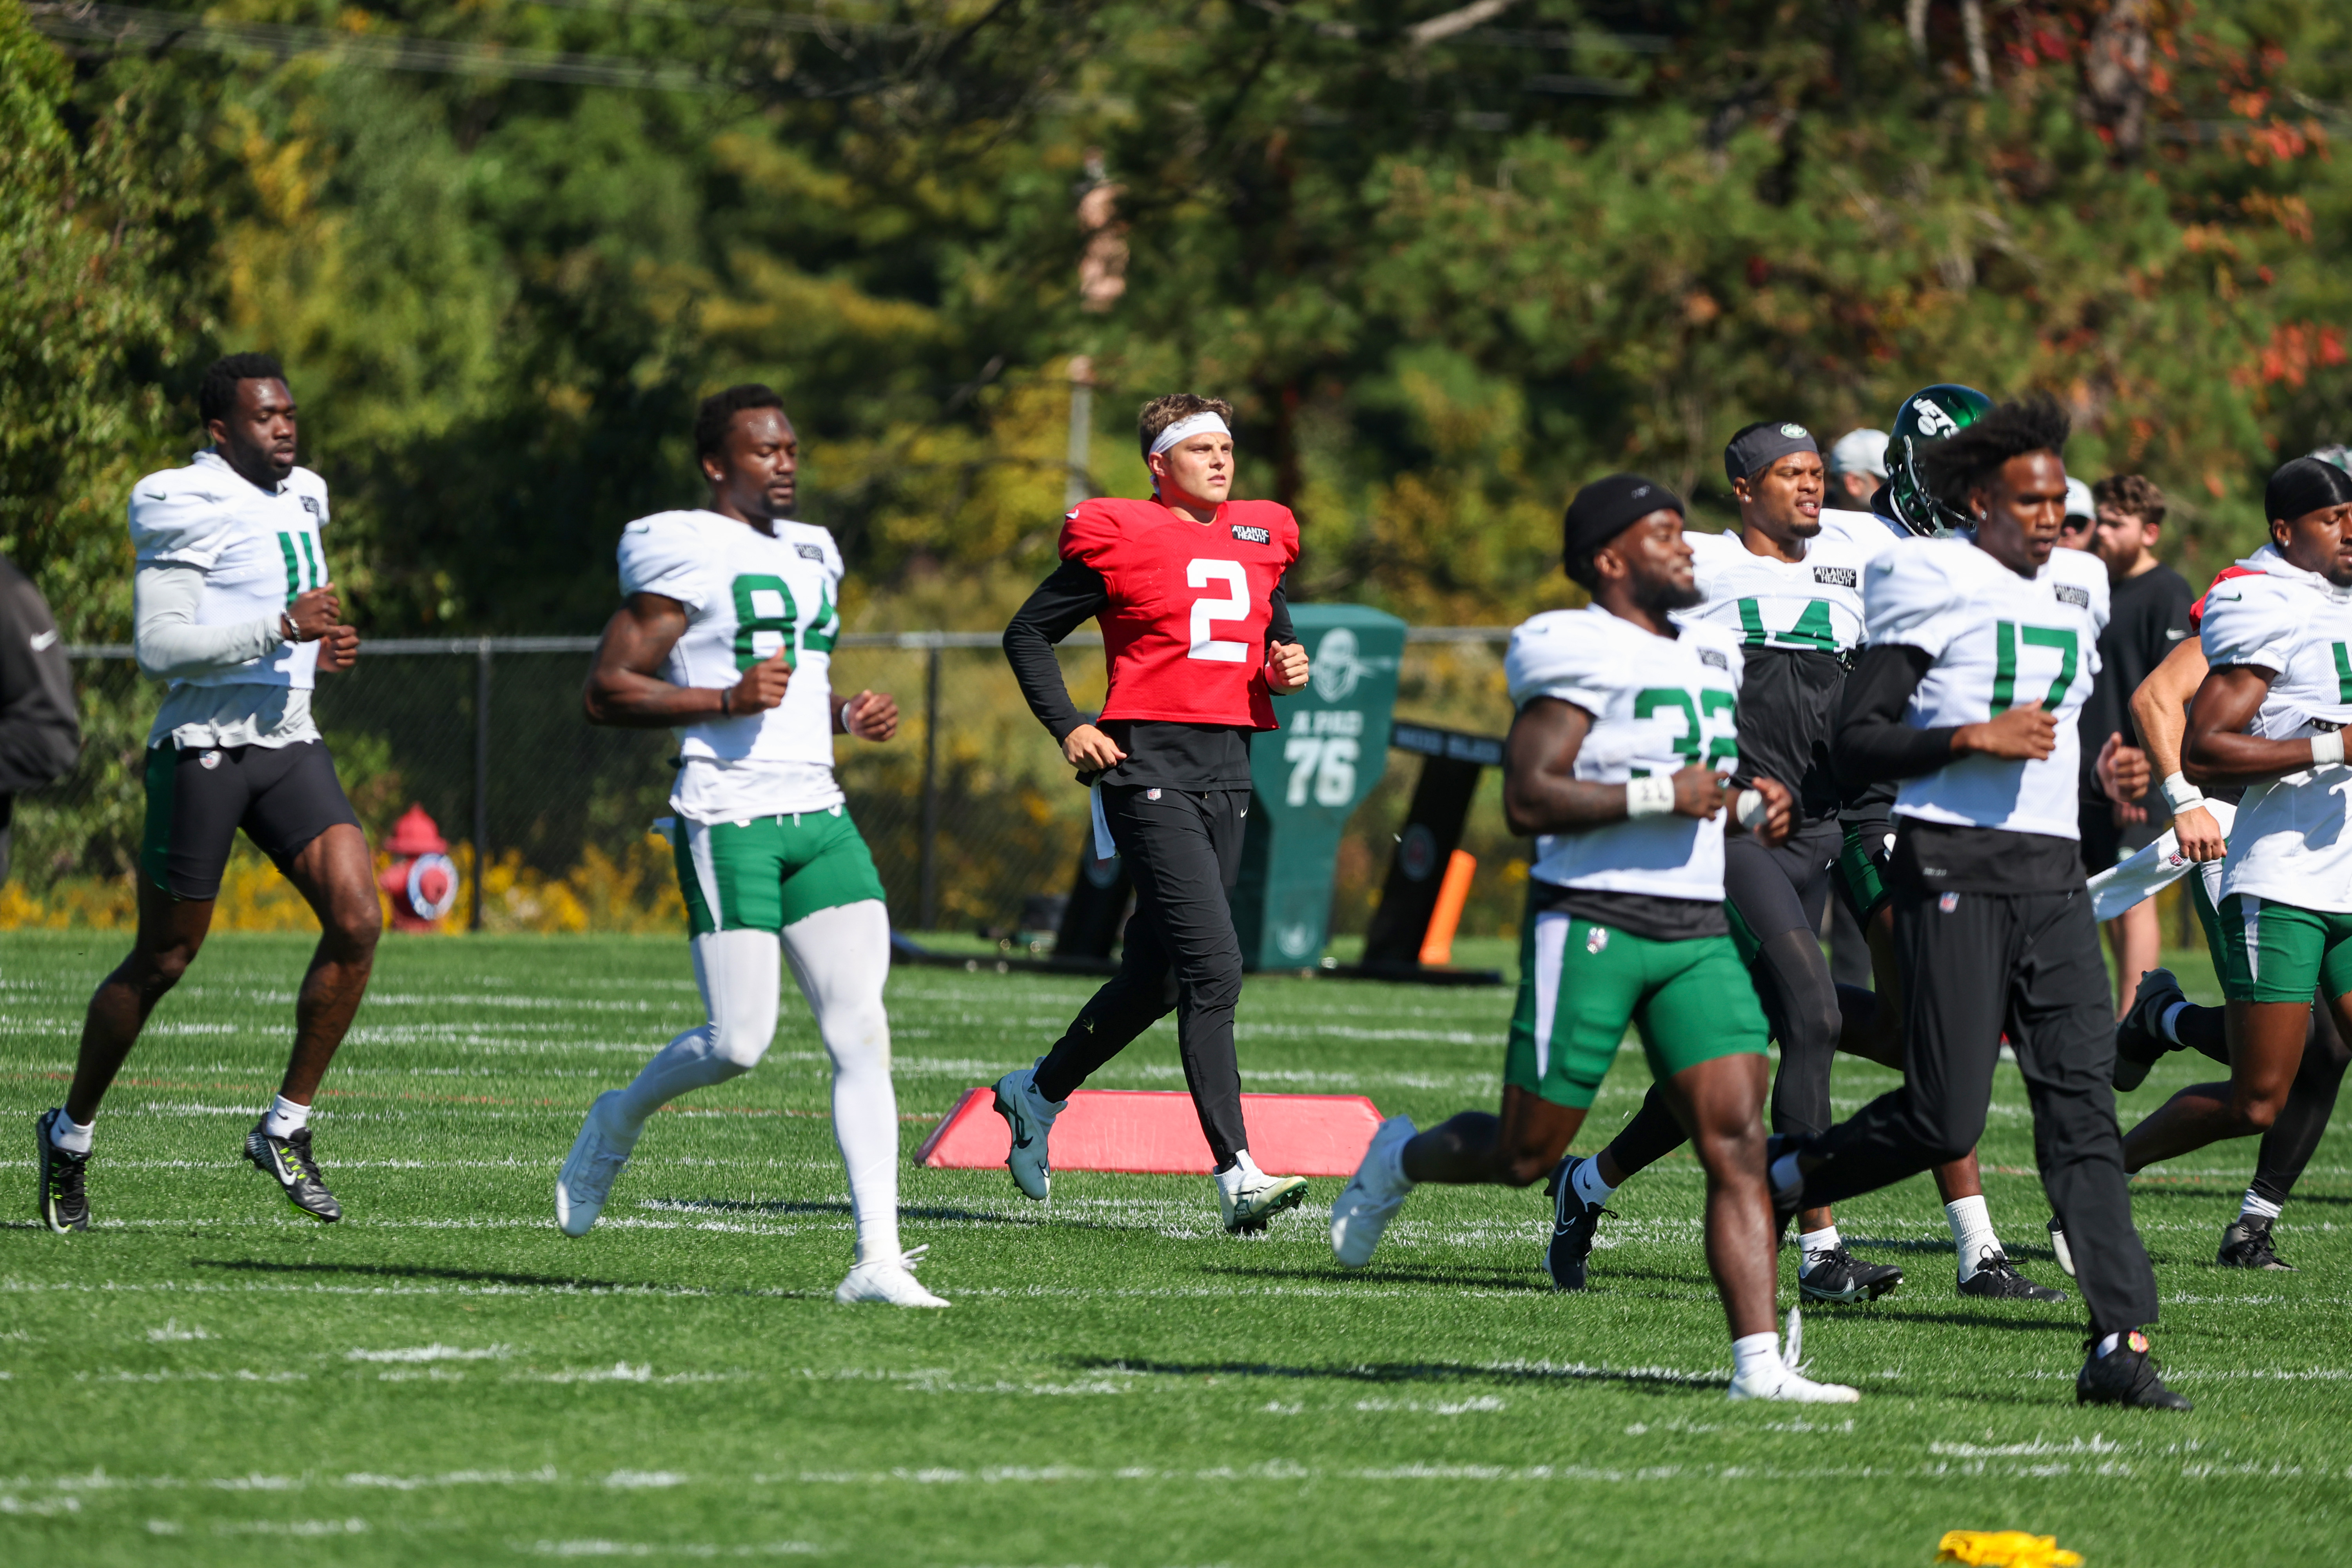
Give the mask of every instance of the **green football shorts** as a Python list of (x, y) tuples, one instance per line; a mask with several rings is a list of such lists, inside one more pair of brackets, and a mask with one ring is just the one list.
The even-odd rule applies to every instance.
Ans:
[(1534, 917), (1523, 934), (1519, 989), (1507, 1047), (1505, 1081), (1567, 1108), (1589, 1109), (1630, 1025), (1637, 1026), (1653, 1079), (1663, 1080), (1697, 1063), (1740, 1052), (1766, 1052), (1769, 1030), (1749, 977), (1727, 936), (1664, 941), (1644, 939), (1556, 910)]
[(2314, 910), (2251, 895), (2231, 895), (2221, 900), (2215, 926), (2223, 992), (2231, 1002), (2307, 1003), (2317, 989), (2331, 998), (2352, 993), (2352, 914)]
[(869, 850), (844, 807), (705, 825), (680, 818), (672, 836), (678, 876), (694, 936), (727, 930), (757, 930), (773, 932), (823, 910), (886, 897)]

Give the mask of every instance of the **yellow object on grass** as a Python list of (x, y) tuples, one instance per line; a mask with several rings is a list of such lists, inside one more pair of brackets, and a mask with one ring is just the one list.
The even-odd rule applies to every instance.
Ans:
[(2077, 1568), (2084, 1561), (2080, 1553), (2057, 1547), (2054, 1537), (2032, 1535), (2021, 1531), (1948, 1531), (1939, 1541), (1937, 1563), (1969, 1564), (1974, 1568)]

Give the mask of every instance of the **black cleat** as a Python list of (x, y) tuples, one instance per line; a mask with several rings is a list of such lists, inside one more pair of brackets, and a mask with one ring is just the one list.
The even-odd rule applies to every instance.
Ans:
[(1798, 1279), (1801, 1298), (1808, 1301), (1851, 1304), (1873, 1301), (1893, 1291), (1903, 1280), (1902, 1269), (1853, 1258), (1842, 1242), (1832, 1249), (1807, 1253)]
[(1585, 1163), (1580, 1157), (1568, 1156), (1555, 1170), (1547, 1186), (1555, 1203), (1555, 1224), (1544, 1258), (1544, 1268), (1557, 1291), (1582, 1290), (1586, 1288), (1588, 1261), (1601, 1216), (1613, 1213), (1598, 1205), (1587, 1204), (1575, 1195), (1571, 1180), (1577, 1167)]
[(76, 1153), (58, 1148), (51, 1139), (51, 1128), (64, 1117), (61, 1108), (55, 1108), (36, 1119), (39, 1190), (37, 1209), (44, 1224), (58, 1235), (89, 1229), (89, 1212), (84, 1182), (89, 1153)]
[(2116, 1089), (2128, 1092), (2140, 1087), (2161, 1057), (2182, 1047), (2160, 1035), (2159, 1023), (2171, 1005), (2187, 1000), (2177, 977), (2168, 969), (2160, 967), (2145, 972), (2131, 1006), (2116, 1027), (2116, 1054), (2110, 1081)]
[(1981, 1250), (1973, 1272), (1958, 1283), (1958, 1291), (1960, 1296), (1982, 1299), (2057, 1302), (2068, 1300), (2066, 1291), (2036, 1283), (2019, 1272), (2001, 1252), (1988, 1247)]
[(2242, 1215), (2226, 1228), (2216, 1260), (2221, 1267), (2273, 1271), (2299, 1271), (2278, 1257), (2272, 1247), (2273, 1220)]
[(302, 1212), (324, 1223), (334, 1223), (342, 1217), (340, 1205), (328, 1188), (312, 1155), (310, 1130), (306, 1126), (281, 1139), (265, 1132), (266, 1120), (249, 1133), (245, 1145), (245, 1155), (257, 1167), (276, 1179), (290, 1202)]
[(2109, 1405), (2185, 1411), (2194, 1408), (2189, 1401), (2163, 1384), (2146, 1334), (2136, 1329), (2125, 1334), (2122, 1343), (2104, 1357), (2095, 1353), (2096, 1340), (2086, 1342), (2086, 1362), (2078, 1375), (2076, 1390), (2078, 1404)]

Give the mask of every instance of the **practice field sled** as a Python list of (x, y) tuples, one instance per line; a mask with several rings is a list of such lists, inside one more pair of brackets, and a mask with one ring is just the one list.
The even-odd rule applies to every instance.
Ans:
[[(1055, 1121), (1047, 1143), (1053, 1170), (1206, 1175), (1213, 1165), (1190, 1096), (1177, 1091), (1077, 1090)], [(1367, 1097), (1244, 1093), (1242, 1098), (1254, 1162), (1268, 1173), (1306, 1176), (1352, 1176), (1382, 1116)], [(967, 1169), (1002, 1168), (1011, 1147), (1006, 1123), (993, 1110), (991, 1088), (971, 1088), (917, 1152), (917, 1162), (931, 1168)]]

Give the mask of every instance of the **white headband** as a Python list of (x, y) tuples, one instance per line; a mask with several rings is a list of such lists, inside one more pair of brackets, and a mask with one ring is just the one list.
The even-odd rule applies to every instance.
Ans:
[(1150, 449), (1151, 455), (1162, 454), (1191, 437), (1212, 431), (1230, 435), (1230, 431), (1222, 417), (1213, 411), (1204, 410), (1173, 423), (1161, 432)]

